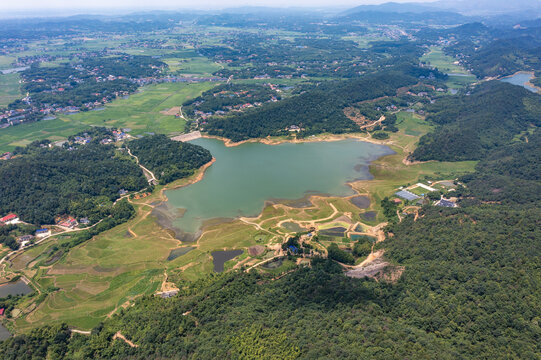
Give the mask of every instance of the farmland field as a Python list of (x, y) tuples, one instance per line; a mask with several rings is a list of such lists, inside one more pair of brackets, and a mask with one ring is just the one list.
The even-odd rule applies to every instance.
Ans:
[(439, 71), (446, 73), (452, 73), (467, 74), (464, 68), (459, 65), (455, 64), (455, 60), (451, 57), (444, 54), (441, 48), (437, 47), (431, 47), (430, 52), (425, 55), (420, 59), (433, 67), (437, 67)]
[(12, 102), (22, 97), (20, 90), (19, 80), (20, 78), (19, 74), (15, 73), (10, 74), (0, 75), (0, 107), (4, 107), (8, 105)]
[(218, 84), (208, 82), (191, 84), (183, 83), (172, 83), (153, 85), (142, 88), (140, 92), (133, 95), (126, 99), (119, 99), (107, 104), (103, 110), (86, 112), (70, 115), (60, 115), (57, 119), (19, 125), (0, 130), (0, 151), (7, 151), (12, 150), (17, 146), (24, 146), (33, 141), (45, 139), (58, 140), (64, 139), (91, 126), (101, 126), (133, 129), (131, 135), (143, 134), (148, 132), (168, 134), (178, 134), (184, 130), (185, 121), (172, 115), (165, 115), (160, 112), (181, 104), (188, 99), (198, 96), (202, 92)]

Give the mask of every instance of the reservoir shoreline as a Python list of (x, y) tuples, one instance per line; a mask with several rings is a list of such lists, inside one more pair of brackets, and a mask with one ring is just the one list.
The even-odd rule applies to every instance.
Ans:
[[(214, 160), (202, 168), (187, 182), (161, 188), (161, 197), (171, 208), (187, 210), (182, 217), (177, 217), (173, 227), (192, 234), (203, 231), (209, 220), (223, 218), (233, 220), (247, 216), (258, 217), (269, 202), (286, 204), (301, 200), (309, 200), (314, 197), (347, 197), (359, 195), (353, 185), (356, 181), (372, 179), (371, 166), (374, 161), (396, 154), (396, 149), (391, 149), (392, 142), (371, 140), (357, 134), (322, 136), (301, 141), (292, 141), (284, 139), (254, 139), (228, 146), (226, 140), (216, 137), (204, 137), (199, 145), (208, 147), (211, 152), (216, 151)], [(167, 195), (164, 191), (181, 189), (207, 179), (206, 169), (221, 159), (219, 168), (213, 168), (212, 179), (194, 189)], [(256, 142), (265, 145), (327, 143), (328, 148), (322, 148), (314, 144), (309, 147), (287, 147), (270, 151), (260, 147), (254, 147)], [(252, 182), (267, 181), (267, 185), (252, 187), (250, 181), (242, 184), (232, 183), (230, 169), (236, 169)], [(247, 150), (236, 150), (232, 153), (223, 149), (253, 143)], [(332, 144), (340, 141), (347, 141), (342, 144)], [(205, 142), (205, 138), (211, 140), (216, 142)], [(314, 161), (322, 164), (321, 168)]]
[(324, 134), (302, 139), (286, 139), (278, 137), (254, 138), (245, 140), (238, 142), (234, 142), (230, 139), (214, 135), (202, 134), (201, 138), (221, 140), (226, 147), (236, 147), (244, 144), (255, 143), (259, 143), (267, 145), (279, 145), (287, 143), (296, 144), (309, 143), (342, 141), (344, 140), (353, 139), (373, 144), (389, 146), (388, 145), (393, 144), (387, 140), (380, 140), (369, 137), (362, 136), (361, 133), (350, 133), (346, 134)]
[(512, 82), (506, 81), (506, 79), (510, 79), (523, 74), (525, 75), (529, 75), (530, 76), (529, 80), (519, 85), (529, 90), (534, 89), (536, 93), (541, 93), (541, 87), (537, 86), (532, 83), (531, 84), (531, 80), (535, 79), (535, 72), (533, 71), (519, 71), (515, 73), (514, 74), (502, 77), (497, 80), (513, 84)]

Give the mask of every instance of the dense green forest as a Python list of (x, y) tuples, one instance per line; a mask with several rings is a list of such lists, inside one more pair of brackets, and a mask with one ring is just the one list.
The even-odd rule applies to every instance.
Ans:
[(266, 105), (256, 111), (250, 111), (237, 115), (211, 119), (204, 129), (210, 134), (226, 137), (234, 141), (240, 141), (251, 138), (286, 135), (290, 126), (295, 125), (303, 129), (299, 135), (304, 136), (327, 132), (334, 133), (354, 132), (358, 130), (357, 125), (343, 114), (343, 108), (358, 102), (385, 96), (395, 96), (398, 88), (414, 84), (418, 81), (415, 77), (398, 72), (390, 71), (381, 74), (369, 75), (360, 79), (340, 82), (323, 83), (318, 86), (299, 95)]
[(422, 137), (418, 147), (412, 154), (413, 159), (421, 161), (433, 160), (446, 161), (478, 160), (485, 157), (488, 151), (495, 148), (512, 142), (515, 137), (531, 128), (541, 125), (541, 97), (528, 91), (521, 87), (494, 81), (476, 87), (471, 94), (465, 94), (461, 96), (441, 98), (435, 103), (427, 107), (429, 114), (426, 119), (438, 126), (435, 131)]
[(192, 175), (194, 171), (212, 160), (212, 156), (209, 151), (200, 146), (188, 143), (174, 141), (164, 135), (152, 135), (131, 141), (127, 145), (135, 156), (139, 158), (140, 163), (154, 173), (161, 183), (164, 184)]
[(523, 141), (504, 146), (493, 151), (478, 165), (478, 172), (461, 178), (467, 187), (462, 195), (468, 198), (468, 201), (477, 204), (485, 202), (494, 202), (512, 205), (520, 205), (525, 208), (538, 207), (541, 200), (541, 161), (539, 161), (541, 150), (541, 133), (537, 131), (532, 134), (525, 135)]
[(55, 147), (49, 147), (49, 142), (43, 141), (18, 150), (15, 158), (0, 163), (0, 194), (0, 213), (15, 212), (24, 221), (36, 224), (53, 224), (56, 216), (67, 214), (76, 217), (88, 217), (93, 223), (110, 214), (112, 204), (119, 196), (119, 190), (123, 189), (129, 191), (139, 190), (145, 187), (147, 183), (139, 167), (131, 159), (120, 156), (114, 146), (93, 143), (71, 150)]

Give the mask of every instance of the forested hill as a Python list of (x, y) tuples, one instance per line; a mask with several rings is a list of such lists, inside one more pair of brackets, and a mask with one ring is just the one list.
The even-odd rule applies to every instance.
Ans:
[[(534, 171), (541, 166), (540, 135), (536, 130), (528, 140), (491, 150), (479, 164), (476, 172), (463, 179), (469, 186), (456, 192), (463, 199), (457, 209), (426, 207), (416, 220), (412, 215), (386, 229), (393, 234), (383, 244), (388, 259), (406, 269), (396, 283), (346, 278), (340, 266), (329, 260), (314, 260), (311, 268), (303, 268), (277, 279), (255, 273), (231, 272), (201, 280), (184, 288), (178, 297), (170, 299), (147, 297), (93, 329), (91, 336), (70, 334), (66, 326), (46, 327), (5, 341), (0, 347), (3, 359), (55, 358), (62, 359), (146, 359), (150, 358), (199, 359), (227, 358), (236, 359), (314, 359), (504, 359), (515, 358), (536, 359), (541, 351), (541, 300), (538, 295), (541, 291), (541, 210), (539, 197), (516, 202), (515, 193), (504, 190), (493, 192), (502, 181), (510, 185), (519, 179), (522, 192), (539, 186), (539, 172)], [(132, 347), (112, 337), (119, 331), (138, 347)], [(504, 162), (495, 161), (503, 150), (507, 154)], [(490, 199), (490, 192), (499, 198)]]
[(108, 215), (113, 201), (120, 197), (119, 190), (133, 191), (143, 189), (147, 183), (140, 169), (131, 159), (120, 156), (113, 145), (102, 145), (96, 142), (70, 150), (57, 147), (49, 148), (49, 141), (29, 145), (26, 149), (20, 149), (20, 155), (8, 161), (0, 161), (0, 213), (5, 214), (13, 211), (24, 221), (36, 224), (54, 224), (55, 217), (61, 215), (71, 215), (77, 218), (88, 217), (93, 223)]
[(212, 156), (209, 151), (200, 146), (183, 142), (174, 141), (164, 135), (152, 135), (131, 141), (127, 145), (135, 156), (137, 156), (141, 164), (154, 173), (161, 183), (165, 184), (192, 175), (194, 171), (212, 160)]
[(358, 127), (355, 123), (344, 115), (343, 110), (346, 106), (362, 101), (385, 96), (396, 95), (397, 89), (414, 84), (419, 81), (416, 77), (393, 71), (367, 76), (360, 79), (328, 83), (323, 84), (318, 87), (277, 103), (268, 104), (256, 110), (222, 118), (213, 118), (204, 129), (210, 134), (225, 137), (237, 142), (251, 138), (286, 135), (288, 127), (295, 125), (303, 129), (301, 136), (305, 136), (327, 132), (332, 133), (341, 133), (357, 131)]
[(530, 129), (541, 125), (541, 97), (521, 87), (494, 81), (479, 86), (469, 95), (442, 98), (436, 103), (429, 106), (427, 120), (437, 125), (437, 129), (421, 138), (419, 145), (412, 155), (413, 159), (421, 161), (433, 160), (448, 161), (478, 160), (484, 158), (490, 150), (502, 145), (509, 144), (518, 136)]

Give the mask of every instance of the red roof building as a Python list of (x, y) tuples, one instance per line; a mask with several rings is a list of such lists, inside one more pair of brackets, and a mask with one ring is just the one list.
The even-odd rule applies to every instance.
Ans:
[(0, 308), (0, 316), (3, 316), (4, 314), (5, 309), (4, 308)]
[(0, 222), (1, 222), (5, 223), (13, 220), (18, 219), (18, 216), (14, 214), (10, 214), (2, 218), (0, 218)]

